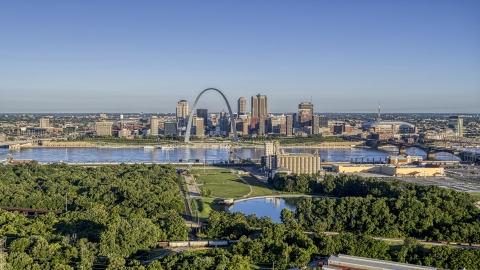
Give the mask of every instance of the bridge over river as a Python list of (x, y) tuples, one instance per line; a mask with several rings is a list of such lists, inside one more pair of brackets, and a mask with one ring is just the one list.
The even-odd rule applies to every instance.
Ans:
[(444, 152), (449, 153), (458, 157), (465, 162), (480, 162), (480, 153), (469, 151), (462, 149), (450, 148), (427, 145), (419, 143), (408, 143), (403, 141), (385, 140), (367, 139), (356, 137), (347, 136), (344, 138), (351, 140), (361, 140), (366, 141), (366, 145), (374, 149), (381, 149), (387, 146), (396, 146), (399, 150), (398, 154), (406, 154), (407, 148), (417, 148), (421, 149), (427, 153), (427, 160), (433, 160), (436, 153)]

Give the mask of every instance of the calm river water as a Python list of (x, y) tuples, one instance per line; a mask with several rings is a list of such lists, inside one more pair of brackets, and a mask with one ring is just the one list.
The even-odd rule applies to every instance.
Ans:
[[(0, 148), (0, 160), (4, 160), (8, 153), (12, 155), (14, 159), (32, 159), (42, 162), (57, 162), (61, 161), (68, 162), (171, 162), (178, 162), (180, 158), (185, 162), (189, 160), (193, 161), (197, 159), (201, 160), (206, 159), (207, 163), (226, 161), (229, 157), (229, 148), (186, 148), (162, 149), (124, 148), (26, 148), (16, 151), (10, 151), (5, 148)], [(397, 153), (397, 149), (391, 147), (391, 151), (377, 150), (366, 148), (348, 148), (344, 149), (318, 149), (322, 159), (335, 162), (348, 162), (357, 159), (359, 162), (363, 157), (364, 161), (375, 159), (377, 161), (381, 158), (383, 159), (390, 154)], [(238, 148), (234, 151), (243, 158), (260, 159), (264, 149), (254, 148)], [(304, 148), (286, 148), (284, 152), (299, 153), (312, 153), (316, 149)], [(441, 160), (459, 160), (458, 158), (447, 153), (437, 153), (436, 159)], [(408, 148), (407, 153), (413, 155), (418, 155), (423, 156), (426, 160), (426, 154), (423, 150), (416, 148)]]

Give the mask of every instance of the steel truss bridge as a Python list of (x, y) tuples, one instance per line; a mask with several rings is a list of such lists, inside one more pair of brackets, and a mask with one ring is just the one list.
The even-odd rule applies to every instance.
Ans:
[(370, 146), (371, 148), (378, 149), (390, 145), (395, 146), (399, 149), (399, 154), (406, 154), (407, 148), (417, 148), (421, 149), (427, 153), (427, 160), (433, 160), (436, 153), (444, 152), (449, 153), (458, 157), (465, 162), (480, 162), (480, 153), (477, 153), (453, 148), (449, 148), (427, 145), (419, 143), (409, 143), (401, 141), (380, 140), (370, 139), (364, 139), (356, 137), (345, 137), (346, 139), (355, 140), (361, 140), (366, 141), (366, 145)]

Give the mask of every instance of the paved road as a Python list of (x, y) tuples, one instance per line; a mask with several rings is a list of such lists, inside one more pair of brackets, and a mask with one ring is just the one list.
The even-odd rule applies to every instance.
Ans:
[[(187, 189), (188, 194), (190, 198), (194, 198), (201, 197), (200, 194), (200, 192), (193, 176), (183, 175), (184, 178), (186, 183)], [(192, 180), (193, 180), (193, 184), (190, 184)]]

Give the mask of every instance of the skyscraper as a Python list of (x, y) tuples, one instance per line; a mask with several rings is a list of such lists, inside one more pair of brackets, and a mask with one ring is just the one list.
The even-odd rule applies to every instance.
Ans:
[(150, 135), (151, 135), (155, 136), (159, 134), (158, 133), (159, 120), (157, 116), (152, 116), (150, 120), (150, 130), (151, 128)]
[(292, 136), (293, 134), (293, 119), (292, 115), (287, 115), (286, 118), (286, 135), (288, 136)]
[(319, 116), (313, 116), (312, 125), (312, 134), (319, 134), (320, 118)]
[[(251, 99), (251, 129), (252, 131), (256, 130), (258, 135), (259, 134), (264, 134), (265, 132), (265, 124), (266, 123), (260, 124), (261, 120), (262, 117), (264, 122), (267, 118), (268, 116), (268, 109), (267, 96), (258, 94), (257, 96), (252, 96)], [(260, 127), (261, 124), (262, 128), (262, 131), (259, 131)]]
[(238, 116), (242, 115), (246, 115), (246, 99), (244, 97), (240, 97), (238, 100)]
[(257, 133), (259, 135), (265, 135), (266, 129), (265, 131), (266, 127), (265, 122), (266, 121), (264, 116), (260, 116), (259, 119), (259, 125)]
[(197, 116), (203, 118), (204, 120), (203, 126), (207, 126), (208, 118), (208, 109), (197, 109)]
[(258, 100), (257, 96), (252, 96), (251, 99), (251, 115), (252, 119), (254, 117), (258, 117)]
[(268, 114), (268, 107), (267, 96), (258, 94), (257, 96), (252, 96), (251, 101), (251, 108), (252, 108), (251, 112), (251, 116), (254, 117), (258, 117), (262, 116), (266, 118)]
[(313, 112), (313, 104), (310, 102), (301, 102), (298, 107), (298, 113), (297, 115), (298, 119), (297, 119), (299, 127), (310, 126), (312, 126)]
[(455, 133), (456, 135), (462, 137), (463, 135), (463, 118), (459, 116), (453, 116), (449, 117), (448, 127), (452, 129)]
[(201, 117), (198, 116), (194, 118), (195, 130), (195, 135), (198, 136), (203, 136), (205, 135), (204, 126), (204, 119)]
[(178, 102), (176, 109), (176, 118), (179, 125), (180, 126), (186, 126), (185, 120), (189, 114), (189, 108), (188, 103), (186, 100), (182, 100)]

